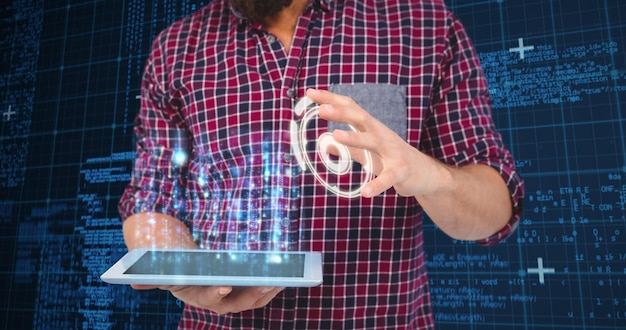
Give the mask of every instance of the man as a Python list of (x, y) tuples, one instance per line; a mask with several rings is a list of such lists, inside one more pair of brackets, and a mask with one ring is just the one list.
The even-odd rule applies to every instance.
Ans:
[[(442, 231), (455, 238), (493, 245), (514, 231), (520, 216), (523, 185), (491, 119), (487, 87), (473, 48), (461, 25), (439, 0), (416, 1), (296, 0), (213, 0), (208, 6), (170, 26), (155, 39), (142, 84), (142, 105), (136, 121), (137, 157), (133, 178), (120, 203), (125, 240), (129, 249), (140, 247), (320, 251), (324, 256), (324, 284), (313, 288), (254, 288), (161, 286), (186, 303), (180, 328), (241, 329), (371, 329), (434, 328), (424, 256), (421, 217), (424, 210)], [(329, 122), (349, 124), (356, 130), (333, 130), (334, 140), (348, 147), (356, 159), (363, 162), (361, 149), (370, 152), (374, 179), (363, 185), (357, 198), (334, 196), (310, 171), (300, 169), (292, 147), (291, 125), (297, 119), (293, 109), (297, 101), (306, 96), (319, 105), (319, 119), (307, 134), (317, 136), (329, 130)]]

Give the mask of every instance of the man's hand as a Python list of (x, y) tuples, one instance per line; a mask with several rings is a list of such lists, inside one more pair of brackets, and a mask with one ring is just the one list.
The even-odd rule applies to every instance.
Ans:
[[(131, 285), (134, 289), (143, 290), (158, 289), (170, 291), (175, 297), (187, 304), (212, 311), (221, 314), (240, 312), (246, 310), (259, 308), (268, 304), (284, 288), (262, 287), (240, 287), (235, 288), (227, 286), (169, 286), (147, 285)], [(138, 213), (127, 218), (123, 225), (124, 238), (129, 250), (136, 248), (171, 248), (194, 249), (198, 248), (190, 234), (186, 225), (180, 221), (168, 215), (156, 213)]]
[(170, 291), (172, 295), (189, 305), (200, 308), (212, 311), (219, 314), (237, 313), (242, 311), (260, 308), (268, 304), (284, 288), (264, 287), (238, 287), (236, 288), (224, 286), (162, 286), (140, 285), (131, 285), (134, 289), (141, 290), (158, 289)]
[(440, 182), (439, 177), (449, 174), (441, 163), (422, 153), (402, 139), (392, 130), (371, 115), (350, 98), (325, 91), (309, 90), (307, 96), (320, 105), (319, 113), (320, 117), (331, 121), (349, 124), (356, 128), (357, 132), (351, 131), (337, 130), (332, 134), (336, 141), (347, 146), (353, 159), (363, 164), (365, 160), (360, 150), (367, 150), (371, 153), (372, 170), (376, 177), (362, 187), (361, 193), (363, 197), (373, 197), (393, 187), (398, 194), (406, 197), (430, 194), (438, 187)]
[(470, 164), (458, 167), (450, 166), (421, 152), (363, 109), (351, 98), (326, 91), (310, 89), (306, 94), (311, 100), (319, 105), (319, 116), (326, 120), (348, 124), (354, 127), (358, 131), (337, 130), (333, 132), (334, 139), (348, 148), (352, 157), (361, 164), (365, 163), (362, 150), (368, 150), (371, 156), (372, 170), (377, 177), (362, 186), (361, 193), (363, 197), (373, 197), (393, 187), (397, 194), (407, 197), (413, 196), (439, 228), (453, 238), (465, 240), (482, 239), (491, 236), (507, 224), (512, 215), (512, 202), (506, 184), (498, 172), (492, 167), (482, 164)]

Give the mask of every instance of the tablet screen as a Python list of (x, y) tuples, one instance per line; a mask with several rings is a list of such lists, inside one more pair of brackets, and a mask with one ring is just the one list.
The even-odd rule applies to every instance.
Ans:
[(305, 255), (276, 252), (277, 253), (252, 253), (233, 251), (200, 252), (186, 251), (154, 251), (148, 250), (130, 267), (123, 273), (136, 275), (145, 274), (175, 275), (242, 276), (269, 277), (303, 277)]

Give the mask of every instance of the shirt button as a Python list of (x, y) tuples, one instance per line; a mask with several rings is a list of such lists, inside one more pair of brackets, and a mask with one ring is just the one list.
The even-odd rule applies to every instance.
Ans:
[(286, 91), (286, 95), (290, 98), (294, 98), (295, 96), (295, 90), (292, 88), (291, 88)]
[(276, 38), (272, 35), (268, 35), (267, 37), (267, 41), (270, 43), (274, 43), (276, 40)]
[(291, 163), (291, 162), (293, 158), (294, 157), (290, 154), (286, 153), (283, 156), (283, 160), (287, 163)]

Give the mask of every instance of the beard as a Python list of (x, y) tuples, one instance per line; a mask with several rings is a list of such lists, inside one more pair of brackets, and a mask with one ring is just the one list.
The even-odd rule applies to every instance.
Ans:
[(292, 0), (230, 0), (232, 6), (246, 18), (257, 23), (262, 23), (264, 18), (276, 14), (292, 3)]

